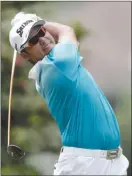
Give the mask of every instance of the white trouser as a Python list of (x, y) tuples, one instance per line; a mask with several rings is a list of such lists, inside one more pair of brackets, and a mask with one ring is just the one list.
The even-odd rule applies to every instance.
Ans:
[(55, 175), (127, 175), (127, 171), (129, 164), (128, 160), (127, 159), (122, 153), (122, 149), (120, 147), (120, 155), (117, 157), (113, 159), (107, 158), (108, 156), (108, 151), (102, 150), (93, 150), (85, 149), (70, 147), (63, 147), (63, 151), (61, 151), (58, 161), (55, 165), (54, 174)]

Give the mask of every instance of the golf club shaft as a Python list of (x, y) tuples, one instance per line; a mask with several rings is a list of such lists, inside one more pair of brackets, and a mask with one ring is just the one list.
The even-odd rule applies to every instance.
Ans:
[(14, 77), (15, 65), (16, 61), (16, 57), (17, 53), (15, 49), (14, 52), (13, 56), (12, 69), (11, 76), (10, 85), (9, 100), (8, 116), (8, 143), (7, 143), (9, 147), (10, 141), (10, 133), (11, 119), (11, 110), (12, 96), (13, 83)]

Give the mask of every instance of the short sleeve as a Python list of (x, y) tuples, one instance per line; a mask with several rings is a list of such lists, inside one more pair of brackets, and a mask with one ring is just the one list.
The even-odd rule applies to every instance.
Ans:
[(77, 76), (77, 73), (78, 67), (80, 63), (80, 55), (77, 48), (75, 44), (74, 44), (70, 41), (63, 41), (65, 42), (58, 43), (51, 51), (48, 56), (48, 59), (53, 62), (55, 66), (60, 69), (62, 73), (70, 79), (73, 80), (75, 80)]

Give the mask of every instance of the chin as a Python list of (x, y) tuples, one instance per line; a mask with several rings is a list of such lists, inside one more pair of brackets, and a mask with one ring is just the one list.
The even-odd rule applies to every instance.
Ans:
[(38, 60), (38, 61), (43, 60), (43, 58), (46, 56), (45, 55), (41, 56)]

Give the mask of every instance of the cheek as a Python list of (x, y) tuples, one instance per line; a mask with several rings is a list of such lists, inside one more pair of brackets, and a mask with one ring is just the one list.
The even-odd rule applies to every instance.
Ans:
[(40, 60), (44, 57), (44, 53), (39, 43), (37, 44), (31, 48), (30, 47), (29, 55), (32, 60)]
[(47, 40), (49, 40), (53, 43), (55, 43), (55, 41), (53, 37), (48, 33), (44, 36), (47, 38), (49, 39)]
[(30, 49), (30, 54), (36, 56), (40, 53), (42, 52), (41, 46), (39, 44), (39, 43), (35, 45)]

